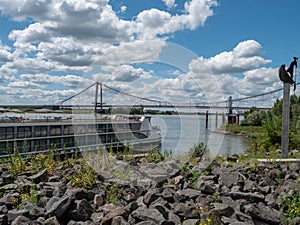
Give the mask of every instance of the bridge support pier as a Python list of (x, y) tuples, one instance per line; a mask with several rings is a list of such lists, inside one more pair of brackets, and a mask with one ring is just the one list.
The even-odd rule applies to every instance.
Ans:
[(208, 110), (206, 110), (206, 129), (208, 129), (208, 121), (209, 115)]

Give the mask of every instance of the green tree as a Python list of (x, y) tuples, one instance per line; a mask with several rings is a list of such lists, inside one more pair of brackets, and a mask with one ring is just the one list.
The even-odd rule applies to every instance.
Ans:
[[(264, 140), (265, 144), (264, 143), (265, 147), (273, 146), (277, 147), (281, 145), (282, 125), (282, 113), (283, 99), (279, 100), (277, 99), (274, 105), (270, 111), (266, 113), (266, 117), (263, 123), (264, 128), (266, 133), (266, 139)], [(296, 148), (300, 148), (300, 97), (296, 96), (297, 95), (292, 95), (290, 99), (290, 124), (289, 137), (290, 135), (289, 145), (290, 149)]]
[(246, 126), (262, 126), (263, 122), (266, 118), (266, 114), (265, 111), (261, 110), (259, 110), (255, 107), (252, 107), (250, 110), (244, 113), (244, 119), (241, 124), (241, 125)]

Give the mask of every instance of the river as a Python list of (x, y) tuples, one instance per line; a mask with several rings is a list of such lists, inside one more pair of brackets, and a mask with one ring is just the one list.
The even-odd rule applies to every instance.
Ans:
[(210, 115), (209, 118), (208, 129), (206, 129), (205, 124), (205, 115), (153, 115), (152, 118), (152, 125), (159, 126), (161, 130), (162, 138), (162, 151), (166, 150), (167, 151), (171, 150), (177, 154), (183, 153), (189, 150), (193, 146), (202, 142), (207, 145), (212, 155), (216, 155), (237, 154), (244, 152), (250, 144), (248, 140), (243, 137), (213, 132), (222, 125), (222, 115), (218, 116), (216, 121), (216, 115)]

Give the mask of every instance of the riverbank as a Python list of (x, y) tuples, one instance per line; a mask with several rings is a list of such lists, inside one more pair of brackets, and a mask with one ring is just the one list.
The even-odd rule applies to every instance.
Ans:
[[(117, 156), (107, 156), (106, 161), (102, 163), (102, 169), (87, 163), (89, 157), (67, 159), (63, 162), (56, 161), (48, 156), (37, 156), (28, 164), (23, 165), (23, 171), (11, 171), (10, 162), (0, 167), (0, 224), (39, 224), (43, 225), (58, 224), (76, 225), (109, 224), (115, 225), (148, 224), (211, 224), (215, 225), (228, 224), (232, 225), (241, 224), (300, 224), (300, 198), (299, 194), (300, 168), (300, 163), (259, 163), (255, 160), (239, 160), (239, 156), (217, 159), (208, 164), (197, 159), (180, 161), (173, 159), (163, 161), (151, 155), (141, 157)], [(25, 164), (20, 160), (16, 159), (13, 163)]]
[(217, 129), (213, 132), (216, 132), (233, 135), (240, 136), (247, 138), (259, 138), (263, 136), (264, 135), (264, 131), (262, 126), (242, 126), (238, 124), (227, 124)]

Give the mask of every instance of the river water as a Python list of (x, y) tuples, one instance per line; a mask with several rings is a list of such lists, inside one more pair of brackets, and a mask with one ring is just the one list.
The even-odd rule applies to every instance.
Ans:
[(211, 155), (220, 155), (240, 153), (244, 152), (250, 144), (248, 140), (243, 137), (213, 132), (217, 129), (222, 125), (222, 116), (211, 115), (209, 116), (208, 129), (206, 129), (206, 122), (205, 115), (153, 115), (152, 118), (152, 125), (159, 126), (161, 130), (162, 140), (162, 150), (170, 151), (171, 150), (177, 154), (183, 153), (189, 150), (193, 146), (202, 142), (208, 146)]

